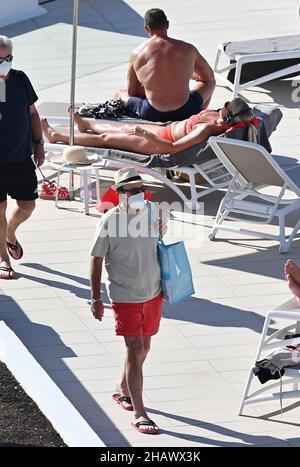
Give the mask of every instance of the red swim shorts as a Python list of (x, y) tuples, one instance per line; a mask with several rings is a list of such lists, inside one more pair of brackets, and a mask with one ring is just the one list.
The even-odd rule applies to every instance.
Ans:
[(159, 329), (159, 326), (162, 314), (162, 292), (154, 298), (144, 302), (136, 303), (121, 303), (113, 302), (112, 307), (114, 314), (116, 325), (115, 329), (116, 331), (116, 335), (127, 336), (151, 336), (157, 333)]

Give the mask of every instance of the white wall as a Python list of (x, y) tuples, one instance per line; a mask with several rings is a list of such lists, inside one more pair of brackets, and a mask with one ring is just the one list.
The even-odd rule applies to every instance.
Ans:
[(0, 19), (0, 27), (4, 26), (18, 22), (46, 13), (45, 9), (38, 5), (38, 0), (1, 0)]

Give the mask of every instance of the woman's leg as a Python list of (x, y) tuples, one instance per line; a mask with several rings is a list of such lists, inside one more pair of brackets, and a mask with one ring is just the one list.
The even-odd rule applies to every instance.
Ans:
[[(125, 132), (125, 128), (134, 128), (137, 124), (130, 123), (128, 124), (120, 124), (116, 122), (108, 123), (99, 123), (91, 122), (83, 118), (77, 113), (74, 114), (74, 119), (80, 132), (84, 133), (88, 131), (92, 131), (97, 134), (100, 135), (104, 133), (116, 133)], [(141, 124), (142, 127), (156, 134), (159, 128), (159, 125), (147, 124)]]
[(97, 134), (101, 134), (105, 132), (118, 132), (122, 131), (120, 130), (122, 126), (117, 123), (97, 123), (91, 122), (86, 119), (82, 118), (78, 113), (74, 113), (74, 120), (77, 126), (79, 131), (82, 133), (86, 133), (87, 131), (91, 131)]
[[(100, 135), (98, 134), (89, 134), (85, 133), (78, 135), (74, 135), (74, 144), (76, 145), (89, 147), (112, 148), (130, 151), (143, 154), (152, 154), (158, 151), (154, 143), (147, 141), (145, 138), (134, 135), (130, 135), (120, 131), (117, 133), (112, 133), (107, 132)], [(69, 135), (57, 131), (49, 125), (47, 119), (41, 119), (41, 123), (44, 135), (48, 139), (50, 143), (62, 142), (69, 145)]]

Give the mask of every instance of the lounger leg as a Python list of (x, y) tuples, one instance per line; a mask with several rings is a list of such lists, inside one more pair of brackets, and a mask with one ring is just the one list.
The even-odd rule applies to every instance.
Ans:
[(238, 57), (237, 60), (235, 72), (235, 77), (234, 81), (233, 90), (232, 99), (236, 97), (238, 97), (237, 96), (239, 92), (240, 82), (241, 76), (242, 64), (239, 59)]
[(55, 204), (56, 208), (59, 208), (58, 203), (58, 196), (59, 184), (61, 171), (59, 166), (59, 168), (57, 174), (56, 186), (55, 197)]
[(100, 184), (99, 173), (99, 169), (95, 169), (95, 176), (96, 192), (96, 200), (98, 201), (100, 198)]
[(75, 171), (71, 170), (69, 172), (69, 198), (70, 200), (74, 200), (74, 172)]
[(188, 174), (189, 176), (190, 191), (191, 201), (191, 209), (193, 210), (197, 210), (197, 193), (195, 179), (195, 174)]
[[(261, 353), (266, 337), (267, 333), (270, 323), (272, 315), (272, 311), (267, 314), (264, 325), (259, 345), (255, 360), (256, 362), (260, 357)], [(251, 383), (253, 379), (254, 375), (251, 368), (249, 372), (247, 381), (243, 395), (238, 413), (238, 415), (242, 415), (245, 403), (245, 401), (249, 395), (249, 391)]]
[(218, 66), (220, 57), (222, 50), (222, 46), (219, 45), (217, 51), (215, 59), (214, 66), (213, 68), (214, 72), (218, 72)]
[(89, 197), (88, 178), (88, 172), (87, 170), (83, 170), (82, 172), (83, 178), (82, 176), (83, 181), (84, 203), (84, 212), (87, 216), (89, 213)]
[(208, 236), (208, 237), (210, 240), (214, 240), (218, 229), (220, 225), (221, 225), (228, 214), (229, 213), (228, 209), (223, 209), (223, 206), (226, 198), (226, 194), (219, 207), (214, 224), (212, 231)]
[(290, 235), (287, 241), (285, 241), (285, 216), (282, 221), (280, 217), (279, 219), (280, 227), (281, 230), (281, 222), (282, 222), (283, 225), (283, 237), (280, 229), (280, 241), (279, 252), (282, 253), (287, 253), (289, 250), (291, 244), (299, 229), (300, 225), (300, 219), (297, 223)]

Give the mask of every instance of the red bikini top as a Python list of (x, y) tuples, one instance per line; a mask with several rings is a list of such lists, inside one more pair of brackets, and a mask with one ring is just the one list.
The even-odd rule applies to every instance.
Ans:
[[(193, 115), (186, 121), (185, 130), (186, 135), (188, 134), (195, 129), (195, 126), (200, 123), (201, 123), (201, 119), (204, 114), (208, 112), (212, 112), (214, 110), (210, 109), (205, 109), (200, 112), (200, 113)], [(254, 117), (250, 120), (246, 121), (242, 121), (231, 126), (225, 131), (230, 131), (234, 128), (246, 127), (250, 123), (254, 124), (257, 129), (261, 120), (259, 117)]]
[(201, 123), (201, 118), (205, 113), (213, 111), (212, 109), (205, 109), (200, 112), (200, 113), (192, 115), (186, 122), (185, 127), (185, 131), (186, 135), (193, 131), (196, 125), (200, 123)]

